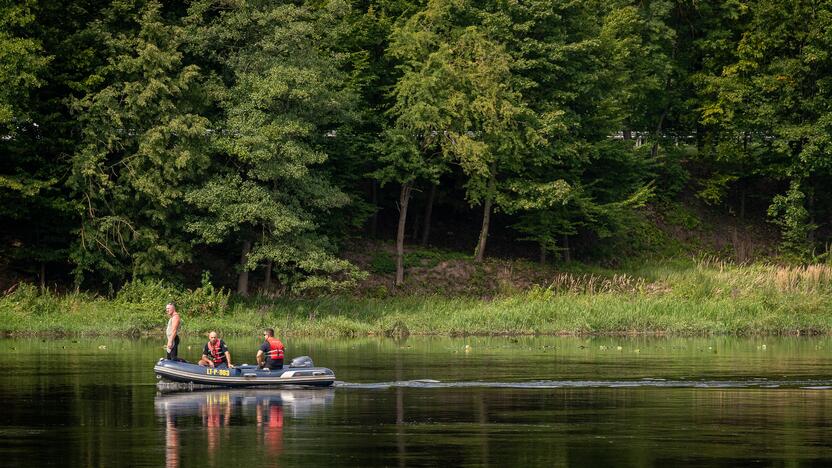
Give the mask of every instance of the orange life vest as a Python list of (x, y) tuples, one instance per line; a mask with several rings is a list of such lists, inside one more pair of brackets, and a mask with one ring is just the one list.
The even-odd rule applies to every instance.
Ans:
[(284, 358), (284, 346), (280, 340), (276, 338), (272, 337), (267, 337), (266, 340), (269, 345), (270, 350), (266, 353), (266, 357), (274, 361), (280, 360), (281, 362)]
[(212, 344), (210, 340), (208, 342), (208, 347), (210, 354), (210, 356), (215, 364), (221, 363), (225, 361), (224, 353), (220, 353), (221, 340), (217, 339), (216, 344)]

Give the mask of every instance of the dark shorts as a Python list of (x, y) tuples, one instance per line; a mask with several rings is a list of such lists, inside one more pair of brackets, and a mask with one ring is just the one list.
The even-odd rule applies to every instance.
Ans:
[(268, 360), (265, 363), (264, 367), (269, 369), (272, 370), (281, 370), (283, 367), (283, 361), (281, 360), (276, 361)]
[(174, 339), (173, 346), (171, 347), (171, 351), (166, 355), (167, 359), (171, 360), (178, 361), (178, 348), (180, 341), (180, 340), (177, 334)]

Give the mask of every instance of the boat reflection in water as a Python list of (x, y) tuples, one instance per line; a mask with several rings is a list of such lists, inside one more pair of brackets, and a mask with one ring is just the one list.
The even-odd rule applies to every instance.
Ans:
[[(181, 432), (187, 429), (191, 436), (200, 426), (204, 431), (204, 445), (200, 444), (199, 455), (207, 455), (209, 463), (214, 461), (215, 454), (220, 453), (222, 441), (228, 439), (233, 428), (255, 428), (257, 439), (256, 445), (262, 446), (264, 454), (270, 458), (279, 455), (282, 449), (284, 421), (284, 412), (293, 419), (302, 418), (330, 405), (333, 399), (333, 389), (302, 389), (296, 390), (278, 389), (240, 389), (236, 390), (216, 390), (175, 393), (158, 393), (155, 400), (156, 415), (165, 422), (166, 452), (166, 467), (179, 467), (181, 447), (194, 445), (190, 442), (184, 445), (180, 439)], [(241, 430), (238, 435), (246, 436), (249, 432)], [(244, 441), (251, 445), (251, 439)]]

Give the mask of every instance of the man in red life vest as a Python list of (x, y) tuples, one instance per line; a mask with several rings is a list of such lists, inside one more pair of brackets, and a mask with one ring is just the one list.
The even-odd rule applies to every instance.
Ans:
[(282, 369), (284, 357), (284, 346), (280, 340), (274, 337), (274, 330), (268, 327), (263, 333), (265, 340), (259, 349), (256, 356), (257, 362), (260, 367), (265, 367), (273, 370)]
[(209, 340), (203, 350), (202, 356), (198, 364), (201, 366), (216, 367), (233, 367), (230, 353), (224, 341), (219, 339), (217, 334), (215, 331), (211, 331), (208, 336)]

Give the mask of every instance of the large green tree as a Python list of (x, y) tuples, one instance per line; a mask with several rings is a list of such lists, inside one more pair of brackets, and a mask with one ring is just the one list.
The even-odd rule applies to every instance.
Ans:
[(45, 282), (45, 262), (52, 259), (54, 246), (44, 241), (51, 234), (43, 229), (36, 215), (38, 211), (47, 212), (46, 206), (56, 201), (49, 196), (59, 181), (33, 148), (33, 136), (38, 133), (39, 125), (37, 113), (36, 97), (38, 89), (44, 85), (47, 68), (50, 60), (37, 33), (35, 11), (38, 5), (33, 1), (0, 3), (0, 154), (0, 217), (5, 228), (0, 230), (4, 244), (0, 249), (4, 258), (16, 260), (25, 259), (27, 263), (39, 264), (41, 285)]
[(397, 100), (392, 112), (397, 116), (396, 126), (421, 139), (422, 150), (437, 151), (447, 160), (458, 163), (468, 178), (465, 184), (467, 200), (473, 205), (482, 205), (483, 213), (481, 229), (474, 255), (475, 261), (483, 261), (494, 203), (506, 174), (521, 168), (526, 150), (542, 141), (537, 130), (536, 116), (524, 103), (511, 68), (511, 56), (506, 49), (480, 22), (481, 10), (466, 2), (434, 0), (395, 31), (390, 52), (401, 60), (403, 73), (394, 90)]
[(30, 0), (21, 2), (4, 1), (0, 6), (0, 123), (3, 137), (15, 132), (17, 126), (25, 123), (31, 117), (26, 105), (30, 102), (29, 94), (43, 83), (42, 74), (49, 60), (43, 50), (41, 42), (28, 31), (35, 19), (32, 9), (36, 2)]
[(785, 252), (805, 260), (811, 253), (817, 217), (829, 198), (821, 187), (828, 183), (832, 166), (832, 112), (828, 106), (832, 93), (832, 2), (807, 0), (783, 3), (769, 0), (757, 0), (749, 3), (749, 23), (736, 48), (736, 59), (722, 69), (718, 75), (708, 77), (706, 90), (712, 96), (705, 106), (705, 122), (719, 124), (733, 134), (726, 136), (744, 148), (752, 147), (756, 155), (756, 164), (766, 166), (769, 176), (788, 182), (788, 191), (773, 200), (769, 213), (775, 223), (781, 227)]
[(187, 230), (206, 243), (230, 243), (241, 249), (238, 293), (248, 295), (248, 272), (261, 264), (267, 263), (267, 279), (273, 268), (281, 275), (283, 286), (296, 290), (345, 285), (355, 279), (357, 271), (349, 263), (334, 256), (334, 242), (319, 231), (330, 213), (348, 203), (350, 199), (333, 184), (323, 166), (329, 158), (325, 150), (330, 141), (342, 139), (341, 128), (353, 118), (355, 95), (343, 63), (348, 57), (329, 48), (328, 33), (337, 27), (349, 7), (340, 1), (328, 2), (318, 8), (291, 3), (279, 4), (263, 1), (232, 5), (221, 2), (203, 2), (195, 4), (190, 15), (197, 28), (200, 43), (214, 54), (217, 72), (210, 88), (219, 101), (219, 112), (213, 122), (211, 175), (203, 179), (188, 192), (185, 200), (197, 210), (188, 219)]
[(642, 117), (644, 100), (663, 89), (668, 67), (660, 53), (661, 47), (649, 32), (662, 27), (649, 22), (645, 11), (629, 2), (612, 2), (531, 1), (496, 5), (482, 14), (483, 24), (505, 43), (512, 57), (511, 66), (525, 105), (535, 114), (542, 144), (524, 148), (523, 164), (506, 178), (499, 201), (503, 209), (517, 216), (516, 228), (540, 246), (541, 259), (545, 259), (547, 252), (561, 250), (568, 256), (568, 238), (581, 228), (602, 236), (620, 230), (622, 208), (642, 203), (649, 192), (643, 189), (650, 175), (644, 172), (645, 156), (634, 150), (632, 141), (612, 141), (611, 136), (630, 131), (635, 120)]
[(82, 222), (72, 254), (78, 282), (89, 272), (102, 275), (111, 283), (130, 277), (163, 276), (169, 267), (190, 259), (190, 242), (184, 234), (185, 185), (203, 175), (209, 161), (204, 148), (210, 131), (208, 120), (200, 114), (203, 104), (198, 66), (183, 63), (184, 28), (157, 1), (114, 3), (104, 20), (89, 25), (98, 35), (109, 54), (108, 61), (86, 79), (93, 88), (73, 104), (81, 130), (82, 139), (72, 159), (72, 171), (69, 183), (75, 194), (77, 210)]
[(351, 204), (338, 215), (355, 223), (370, 220), (367, 227), (372, 238), (377, 235), (379, 214), (381, 209), (379, 181), (376, 171), (385, 166), (382, 160), (387, 155), (385, 139), (390, 136), (383, 130), (389, 126), (392, 117), (386, 112), (392, 105), (393, 98), (390, 91), (400, 76), (394, 57), (387, 53), (391, 32), (395, 25), (404, 21), (418, 10), (421, 1), (399, 0), (352, 0), (350, 12), (344, 17), (340, 28), (335, 28), (330, 36), (332, 49), (348, 57), (345, 68), (354, 84), (359, 104), (355, 107), (356, 119), (338, 130), (343, 137), (337, 141), (330, 139), (332, 144), (326, 148), (330, 158), (327, 167), (331, 170), (334, 182), (351, 196)]

